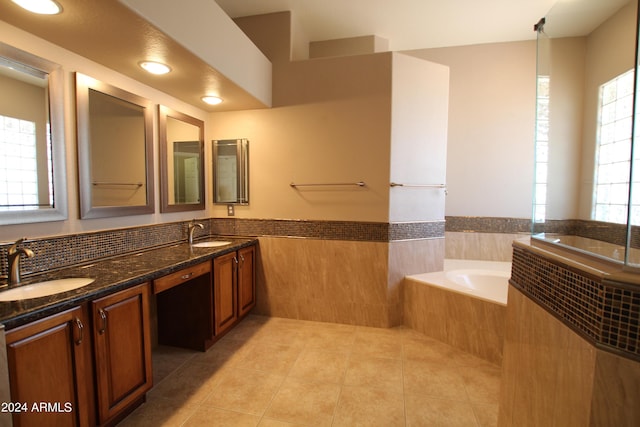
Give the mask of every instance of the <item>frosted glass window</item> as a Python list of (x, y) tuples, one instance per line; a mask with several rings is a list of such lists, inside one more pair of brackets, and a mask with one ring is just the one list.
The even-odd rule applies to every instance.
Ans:
[(533, 214), (535, 222), (545, 222), (546, 210), (549, 146), (549, 90), (550, 80), (549, 76), (544, 76), (540, 75), (537, 80), (537, 94), (536, 127), (535, 170), (534, 210)]
[(36, 153), (36, 126), (34, 122), (19, 119), (0, 115), (0, 210), (20, 210), (26, 207), (38, 206), (37, 164)]
[(634, 72), (631, 70), (600, 86), (599, 101), (599, 120), (595, 172), (595, 180), (592, 215), (594, 220), (618, 223), (626, 223), (629, 193), (631, 144), (633, 104)]

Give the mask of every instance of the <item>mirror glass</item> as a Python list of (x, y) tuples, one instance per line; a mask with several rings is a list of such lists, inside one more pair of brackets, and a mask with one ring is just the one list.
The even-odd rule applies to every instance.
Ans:
[(170, 109), (164, 106), (159, 106), (159, 146), (161, 173), (161, 212), (171, 212), (197, 210), (205, 209), (204, 198), (204, 122), (182, 113)]
[(249, 141), (246, 139), (233, 139), (231, 140), (213, 140), (214, 199), (214, 203), (219, 204), (234, 204), (249, 205)]
[(93, 218), (142, 214), (154, 212), (152, 146), (153, 109), (151, 101), (76, 72), (79, 180), (80, 192), (81, 218)]
[(637, 16), (637, 0), (560, 0), (538, 25), (536, 163), (533, 222), (533, 240), (573, 248), (593, 256), (623, 263), (626, 255), (625, 248), (629, 200), (633, 114)]
[(67, 218), (66, 180), (62, 82), (63, 72), (58, 65), (7, 45), (0, 43), (0, 119), (0, 224), (11, 224), (63, 220)]

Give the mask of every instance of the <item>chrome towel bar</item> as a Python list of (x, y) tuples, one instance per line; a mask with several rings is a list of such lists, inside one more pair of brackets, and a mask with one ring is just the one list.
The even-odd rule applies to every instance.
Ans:
[(290, 186), (294, 188), (298, 187), (319, 186), (357, 186), (362, 187), (366, 186), (366, 183), (362, 181), (358, 181), (360, 182), (348, 183), (299, 183), (297, 184), (292, 182), (291, 181)]

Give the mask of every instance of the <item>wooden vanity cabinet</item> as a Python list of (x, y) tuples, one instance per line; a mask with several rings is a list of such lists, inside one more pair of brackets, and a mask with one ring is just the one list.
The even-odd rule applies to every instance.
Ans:
[(233, 252), (213, 259), (214, 281), (213, 280), (214, 295), (214, 321), (215, 335), (218, 336), (222, 334), (232, 327), (238, 319), (237, 290), (237, 277), (238, 261), (237, 252)]
[(255, 268), (256, 246), (251, 246), (238, 250), (238, 259), (239, 263), (238, 268), (238, 314), (239, 318), (243, 318), (256, 304), (255, 279)]
[(226, 332), (251, 310), (255, 305), (255, 246), (250, 246), (214, 259), (214, 293), (215, 333), (217, 337)]
[(152, 386), (151, 342), (149, 304), (149, 284), (145, 283), (107, 296), (91, 302), (96, 373), (96, 385), (98, 424), (103, 424), (125, 414), (144, 399), (145, 394)]
[(93, 388), (93, 373), (91, 355), (91, 344), (89, 316), (87, 312), (87, 306), (83, 305), (11, 330), (6, 333), (7, 357), (10, 381), (11, 402), (14, 427), (37, 426), (91, 426), (96, 424)]

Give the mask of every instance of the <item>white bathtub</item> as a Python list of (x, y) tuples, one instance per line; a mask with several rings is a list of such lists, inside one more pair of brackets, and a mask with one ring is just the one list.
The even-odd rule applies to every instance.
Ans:
[(510, 276), (511, 262), (446, 259), (444, 263), (444, 271), (417, 274), (406, 277), (413, 280), (452, 291), (497, 304), (507, 305), (508, 281)]
[(406, 276), (404, 282), (404, 317), (405, 325), (424, 334), (491, 362), (500, 365), (502, 361), (508, 286), (511, 268), (511, 262), (502, 262), (446, 259), (443, 271)]

